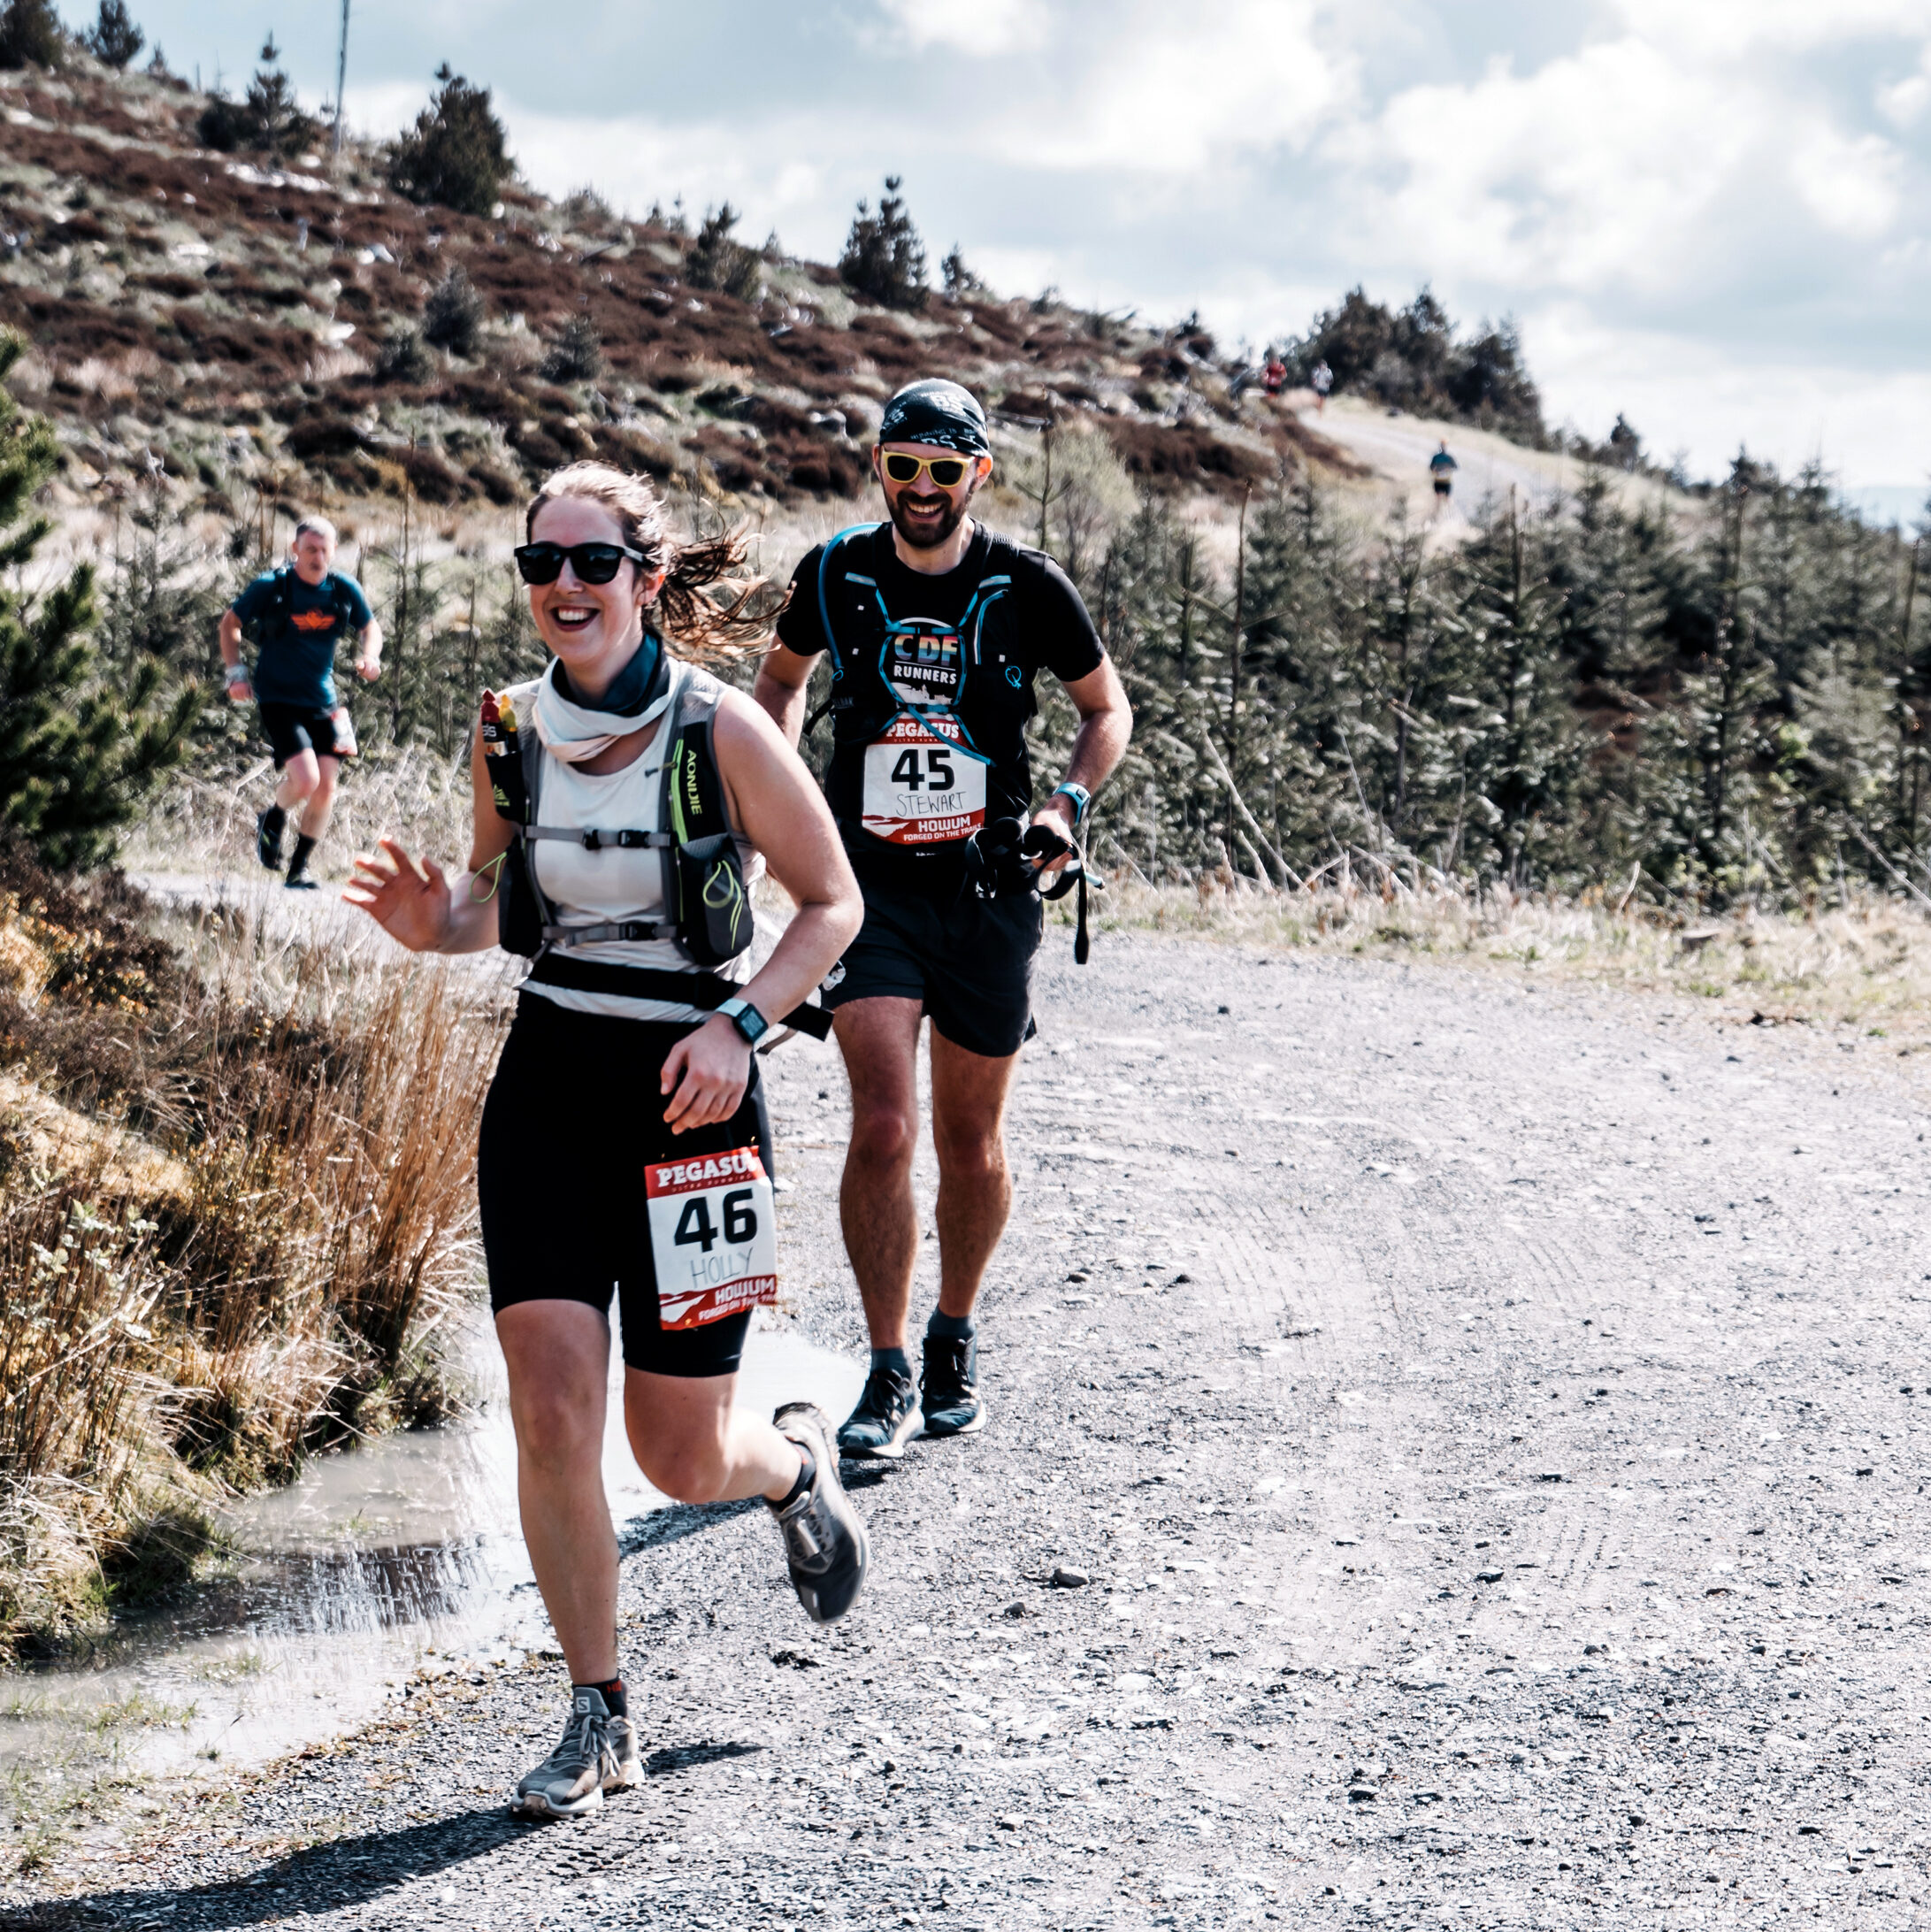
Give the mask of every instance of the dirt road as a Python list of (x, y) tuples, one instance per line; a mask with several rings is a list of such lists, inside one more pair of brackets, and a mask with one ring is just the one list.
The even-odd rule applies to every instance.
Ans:
[[(1452, 972), (1108, 936), (1082, 974), (1055, 928), (1013, 1129), (1020, 1206), (985, 1310), (988, 1434), (929, 1445), (858, 1491), (877, 1541), (875, 1583), (847, 1624), (820, 1634), (797, 1613), (761, 1508), (673, 1509), (630, 1526), (622, 1608), (625, 1655), (651, 1775), (592, 1821), (537, 1829), (506, 1821), (503, 1793), (554, 1739), (562, 1688), (555, 1662), (423, 1683), (390, 1723), (205, 1802), (147, 1844), (65, 1864), (51, 1882), (73, 1897), (0, 1916), (6, 1925), (702, 1928), (1390, 1926), (1920, 1925), (1927, 1890), (1924, 1435), (1931, 1412), (1923, 1104), (1881, 1041), (1827, 1059), (1643, 1005)], [(833, 1216), (846, 1105), (833, 1056), (789, 1046), (772, 1062), (792, 1173), (786, 1234), (798, 1322), (823, 1341), (858, 1346)]]
[[(1299, 412), (1304, 424), (1342, 446), (1375, 472), (1381, 485), (1405, 498), (1411, 518), (1433, 524), (1444, 541), (1458, 541), (1471, 533), (1469, 518), (1487, 497), (1505, 497), (1513, 487), (1528, 504), (1574, 492), (1583, 478), (1582, 466), (1574, 458), (1558, 452), (1534, 450), (1490, 433), (1388, 411), (1352, 397), (1334, 398), (1319, 417), (1310, 409)], [(1437, 506), (1428, 464), (1444, 440), (1458, 463), (1452, 498), (1445, 509)], [(1651, 502), (1670, 494), (1652, 480), (1616, 476), (1613, 486), (1625, 500)]]

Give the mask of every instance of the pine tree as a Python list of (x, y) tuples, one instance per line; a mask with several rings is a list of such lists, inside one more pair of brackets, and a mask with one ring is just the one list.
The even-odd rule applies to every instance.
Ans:
[[(111, 855), (117, 830), (131, 820), (150, 783), (181, 759), (198, 700), (191, 686), (166, 694), (167, 672), (158, 657), (148, 654), (108, 671), (87, 634), (96, 617), (93, 568), (83, 562), (62, 583), (37, 596), (0, 590), (0, 820), (23, 832), (46, 862), (62, 868), (92, 865)], [(15, 570), (30, 561), (51, 524), (31, 508), (33, 497), (55, 468), (58, 450), (50, 425), (21, 413), (3, 382), (26, 346), (16, 337), (0, 338), (0, 569)]]
[(95, 27), (84, 36), (84, 44), (97, 59), (117, 69), (126, 69), (146, 44), (144, 33), (133, 20), (123, 0), (102, 0)]
[(507, 133), (492, 111), (490, 89), (475, 87), (444, 63), (435, 75), (439, 88), (411, 128), (401, 134), (390, 149), (388, 170), (391, 185), (412, 201), (442, 205), (460, 213), (487, 217), (514, 168), (506, 148)]
[(861, 199), (839, 265), (841, 279), (856, 292), (888, 307), (921, 310), (928, 300), (926, 251), (899, 194), (902, 177), (888, 175), (877, 215), (871, 213), (867, 202)]
[(762, 264), (758, 253), (735, 240), (732, 233), (741, 216), (727, 201), (714, 211), (708, 210), (693, 246), (686, 259), (684, 273), (686, 283), (694, 288), (724, 292), (744, 301), (755, 301), (762, 286)]
[(570, 315), (540, 366), (545, 380), (555, 382), (591, 381), (602, 373), (603, 362), (601, 341), (594, 323), (586, 313), (580, 310)]
[(52, 0), (8, 0), (0, 9), (0, 70), (18, 70), (32, 65), (50, 70), (58, 69), (65, 62), (68, 43)]
[(474, 354), (479, 341), (485, 316), (485, 301), (461, 264), (454, 264), (425, 298), (422, 337), (430, 343), (466, 357)]

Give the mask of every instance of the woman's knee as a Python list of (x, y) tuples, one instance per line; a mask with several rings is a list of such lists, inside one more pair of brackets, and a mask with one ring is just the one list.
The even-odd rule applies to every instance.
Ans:
[(566, 1471), (602, 1462), (601, 1413), (593, 1417), (570, 1391), (552, 1386), (526, 1390), (512, 1395), (511, 1415), (520, 1458), (540, 1468)]
[(632, 1450), (639, 1467), (652, 1486), (674, 1500), (688, 1504), (703, 1504), (716, 1500), (724, 1491), (727, 1468), (723, 1442), (706, 1434), (668, 1438), (661, 1435), (647, 1435), (636, 1420), (631, 1419), (629, 1430)]

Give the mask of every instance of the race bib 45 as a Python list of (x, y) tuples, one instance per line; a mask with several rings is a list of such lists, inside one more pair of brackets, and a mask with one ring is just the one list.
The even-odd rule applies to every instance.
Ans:
[(943, 735), (943, 725), (908, 717), (898, 718), (864, 753), (862, 824), (873, 836), (900, 845), (922, 845), (969, 840), (984, 825), (986, 808), (986, 765)]
[(648, 1162), (646, 1169), (647, 1201), (663, 1330), (694, 1328), (777, 1300), (776, 1240), (772, 1189), (755, 1146), (723, 1153)]

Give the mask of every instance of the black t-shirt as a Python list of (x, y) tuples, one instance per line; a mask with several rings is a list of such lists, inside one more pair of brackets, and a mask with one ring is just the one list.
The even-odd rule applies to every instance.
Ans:
[(1068, 684), (1091, 674), (1103, 661), (1103, 648), (1079, 594), (1052, 558), (977, 528), (962, 564), (942, 576), (914, 572), (899, 559), (888, 522), (816, 548), (799, 564), (777, 633), (787, 648), (803, 656), (832, 651), (834, 750), (826, 782), (827, 799), (854, 855), (893, 852), (935, 860), (959, 849), (984, 823), (1030, 811), (1033, 784), (1023, 727), (1037, 709), (1032, 680), (1042, 668)]

